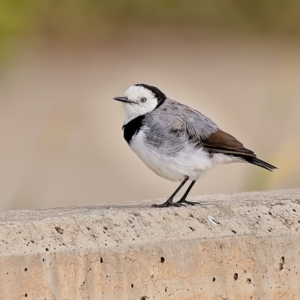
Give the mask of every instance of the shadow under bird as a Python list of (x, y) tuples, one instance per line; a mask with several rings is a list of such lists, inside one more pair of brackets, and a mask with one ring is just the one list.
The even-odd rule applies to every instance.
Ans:
[[(192, 108), (170, 99), (156, 87), (145, 84), (135, 84), (126, 89), (124, 97), (115, 97), (114, 100), (123, 102), (126, 116), (123, 125), (124, 137), (130, 147), (148, 167), (158, 175), (172, 181), (182, 181), (179, 186), (165, 203), (158, 205), (154, 203), (153, 207), (162, 207), (200, 204), (197, 202), (190, 202), (185, 199), (195, 183), (204, 172), (216, 165), (237, 162), (247, 162), (271, 171), (277, 167), (257, 158), (254, 152), (244, 147), (242, 143), (231, 135), (223, 131), (209, 118)], [(173, 202), (174, 197), (188, 180), (192, 181), (179, 202)]]

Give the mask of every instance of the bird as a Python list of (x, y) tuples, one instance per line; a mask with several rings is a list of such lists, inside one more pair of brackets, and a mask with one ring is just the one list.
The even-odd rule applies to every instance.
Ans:
[[(153, 204), (152, 207), (162, 208), (172, 206), (176, 207), (200, 204), (199, 202), (193, 202), (186, 199), (189, 193), (196, 182), (206, 171), (217, 165), (238, 162), (246, 162), (270, 171), (278, 168), (258, 158), (254, 152), (244, 147), (242, 143), (232, 136), (224, 131), (212, 120), (200, 112), (188, 106), (169, 98), (157, 87), (141, 83), (131, 85), (125, 92), (125, 96), (116, 97), (112, 98), (123, 103), (125, 114), (125, 119), (122, 126), (124, 138), (130, 147), (144, 163), (148, 168), (161, 177), (174, 182), (181, 182), (179, 186), (163, 204)], [(187, 181), (192, 181), (179, 201), (174, 202), (174, 198)]]

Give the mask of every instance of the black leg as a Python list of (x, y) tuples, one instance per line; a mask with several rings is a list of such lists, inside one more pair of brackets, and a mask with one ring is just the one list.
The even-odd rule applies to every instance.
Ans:
[(178, 203), (174, 203), (173, 200), (173, 199), (175, 196), (187, 181), (188, 181), (189, 177), (186, 177), (184, 180), (174, 192), (169, 198), (167, 201), (159, 205), (157, 204), (150, 205), (153, 207), (159, 208), (171, 206), (182, 206), (182, 204), (177, 202)]
[(186, 200), (186, 196), (187, 197), (189, 193), (196, 181), (192, 181), (190, 185), (182, 197), (178, 202), (175, 203), (179, 204), (183, 205), (181, 204), (194, 205), (201, 205), (200, 203), (196, 202), (191, 202)]

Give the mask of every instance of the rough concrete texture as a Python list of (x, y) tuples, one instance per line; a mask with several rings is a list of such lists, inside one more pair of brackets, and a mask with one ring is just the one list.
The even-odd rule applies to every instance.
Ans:
[(300, 190), (285, 190), (273, 192), (202, 196), (190, 199), (201, 201), (202, 206), (158, 209), (148, 207), (153, 201), (146, 201), (124, 205), (84, 207), (23, 211), (6, 211), (0, 213), (0, 299), (63, 299), (67, 300), (82, 299), (135, 299), (139, 300), (160, 299), (218, 299), (222, 300), (245, 299), (300, 299)]

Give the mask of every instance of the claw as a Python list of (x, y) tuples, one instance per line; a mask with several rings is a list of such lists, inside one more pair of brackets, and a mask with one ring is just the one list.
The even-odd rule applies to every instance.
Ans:
[(185, 200), (179, 200), (179, 201), (175, 203), (179, 204), (183, 204), (181, 205), (185, 204), (193, 206), (196, 205), (201, 205), (201, 203), (197, 202), (193, 202)]
[(178, 207), (185, 206), (184, 204), (180, 202), (175, 202), (175, 204), (172, 200), (168, 199), (167, 201), (161, 204), (152, 204), (151, 207), (158, 208), (171, 207), (169, 206)]

